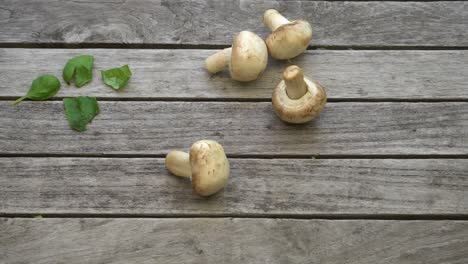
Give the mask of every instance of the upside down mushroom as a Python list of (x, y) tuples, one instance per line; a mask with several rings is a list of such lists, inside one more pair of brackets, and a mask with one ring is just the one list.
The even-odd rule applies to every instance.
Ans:
[(327, 99), (326, 93), (323, 87), (316, 82), (305, 77), (301, 68), (294, 65), (287, 68), (283, 73), (283, 79), (274, 90), (272, 98), (272, 102), (274, 110), (281, 120), (290, 123), (305, 123), (311, 120), (319, 114), (324, 107)]
[(231, 48), (227, 48), (212, 55), (205, 60), (206, 69), (213, 74), (218, 72), (229, 66), (230, 73), (232, 79), (245, 82), (255, 80), (266, 69), (268, 58), (268, 52), (264, 41), (257, 35), (248, 31), (241, 31), (235, 38)]
[(223, 148), (219, 143), (211, 140), (201, 140), (194, 143), (191, 147), (189, 153), (178, 151), (171, 151), (167, 154), (165, 162), (166, 168), (173, 174), (177, 176), (190, 178), (195, 192), (203, 196), (209, 196), (219, 191), (226, 185), (230, 172), (230, 165)]
[(302, 20), (298, 20), (291, 22), (280, 14), (277, 10), (271, 9), (265, 11), (263, 21), (266, 26), (269, 27), (272, 32), (266, 39), (266, 44), (270, 53), (273, 58), (283, 60), (293, 58), (304, 52), (308, 46), (312, 38), (312, 26), (306, 21)]

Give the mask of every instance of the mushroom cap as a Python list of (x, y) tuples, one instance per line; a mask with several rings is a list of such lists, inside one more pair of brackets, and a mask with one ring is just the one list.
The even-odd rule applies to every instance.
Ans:
[(303, 77), (307, 85), (307, 92), (301, 98), (294, 100), (288, 97), (284, 80), (283, 80), (278, 84), (273, 93), (272, 100), (273, 107), (276, 113), (279, 117), (282, 120), (289, 123), (304, 123), (310, 121), (319, 114), (324, 107), (327, 99), (326, 93), (323, 87), (318, 83), (312, 80)]
[(219, 143), (211, 140), (201, 140), (196, 142), (191, 146), (189, 156), (190, 154), (190, 161), (192, 172), (192, 184), (194, 191), (203, 196), (207, 196), (215, 193), (222, 189), (227, 182), (230, 172), (230, 165), (223, 148)]
[(231, 60), (229, 65), (231, 76), (234, 80), (241, 81), (251, 81), (257, 79), (260, 74), (264, 71), (267, 65), (268, 57), (268, 51), (265, 42), (257, 34), (247, 31), (241, 31), (235, 38), (233, 42), (231, 56)]
[(312, 28), (310, 24), (306, 21), (302, 20), (298, 20), (285, 24), (279, 27), (268, 36), (266, 40), (266, 44), (270, 53), (271, 57), (282, 60), (293, 58), (304, 52), (308, 46), (312, 38)]

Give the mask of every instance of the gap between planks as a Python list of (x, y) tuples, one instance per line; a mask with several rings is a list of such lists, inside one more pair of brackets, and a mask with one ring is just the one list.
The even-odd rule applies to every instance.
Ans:
[(418, 220), (419, 221), (440, 221), (455, 220), (468, 221), (468, 214), (258, 214), (254, 213), (242, 214), (123, 214), (101, 213), (88, 214), (84, 213), (57, 213), (53, 214), (36, 212), (38, 213), (16, 214), (8, 213), (4, 214), (0, 213), (0, 218), (37, 218), (40, 214), (40, 218), (125, 218), (141, 218), (164, 219), (195, 218), (228, 218), (251, 219), (293, 219), (316, 220), (370, 220), (393, 221)]
[[(0, 42), (0, 48), (11, 48), (34, 49), (175, 49), (173, 50), (184, 49), (216, 50), (230, 47), (230, 45), (214, 44), (179, 44), (137, 43), (58, 43), (24, 43), (14, 42), (10, 43), (6, 42)], [(414, 45), (410, 46), (402, 45), (390, 45), (388, 46), (378, 45), (312, 45), (307, 48), (307, 50), (468, 50), (468, 46), (422, 46)]]
[[(271, 99), (267, 98), (231, 98), (227, 97), (223, 98), (200, 98), (192, 97), (194, 98), (178, 97), (114, 97), (116, 98), (108, 97), (102, 97), (96, 96), (97, 101), (107, 101), (116, 102), (121, 101), (125, 102), (129, 101), (140, 102), (227, 102), (225, 103), (234, 102), (271, 102)], [(403, 103), (424, 103), (459, 102), (468, 102), (468, 98), (335, 98), (327, 98), (327, 103), (347, 103), (351, 102), (368, 103), (384, 103), (388, 102)], [(19, 98), (17, 96), (0, 96), (0, 101), (13, 101)], [(46, 100), (42, 100), (43, 102), (52, 101), (61, 101), (65, 98), (72, 97), (74, 96), (59, 96)]]
[[(229, 159), (294, 159), (298, 160), (321, 159), (468, 159), (468, 154), (414, 154), (408, 155), (404, 154), (386, 155), (381, 154), (365, 155), (358, 155), (360, 154), (352, 155), (345, 154), (323, 155), (318, 154), (316, 155), (283, 155), (279, 154), (275, 155), (274, 154), (270, 155), (269, 154), (261, 155), (257, 154), (253, 155), (246, 155), (226, 154)], [(131, 158), (165, 158), (166, 154), (123, 154), (81, 153), (75, 154), (77, 153), (0, 153), (0, 158), (16, 158), (14, 157), (23, 158)]]

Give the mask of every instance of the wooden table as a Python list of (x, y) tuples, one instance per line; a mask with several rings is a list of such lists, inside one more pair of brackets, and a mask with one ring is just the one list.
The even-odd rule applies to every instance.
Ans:
[[(105, 1), (1, 0), (0, 8), (0, 263), (357, 263), (468, 263), (468, 2), (306, 1), (189, 1), (111, 0)], [(231, 81), (227, 73), (211, 76), (204, 70), (203, 59), (228, 45), (237, 31), (251, 30), (265, 37), (269, 31), (261, 22), (263, 11), (275, 7), (291, 19), (304, 18), (314, 25), (314, 38), (308, 51), (296, 59), (281, 62), (270, 59), (270, 66), (258, 81), (246, 84)], [(164, 167), (164, 155), (171, 149), (187, 150), (198, 139), (213, 139), (223, 144), (231, 161), (231, 178), (225, 190), (209, 198), (202, 198), (192, 193), (189, 182), (170, 176)], [(307, 125), (288, 125), (280, 121), (272, 111), (271, 94), (285, 67), (294, 64), (301, 66), (307, 75), (319, 81), (327, 90), (329, 102), (319, 118)], [(8, 103), (26, 92), (32, 80), (40, 74), (51, 73), (59, 77), (67, 60), (78, 54), (95, 55), (94, 82), (82, 88), (64, 85), (54, 99), (40, 102), (26, 101), (14, 107)], [(82, 134), (69, 129), (63, 109), (62, 98), (78, 95), (97, 96), (101, 112)], [(121, 93), (102, 85), (99, 70), (130, 64), (133, 74), (128, 87)]]

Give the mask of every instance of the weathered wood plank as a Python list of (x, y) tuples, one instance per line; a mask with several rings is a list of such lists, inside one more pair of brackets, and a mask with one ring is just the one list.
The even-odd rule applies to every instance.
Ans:
[(0, 42), (7, 43), (134, 43), (141, 44), (229, 44), (234, 34), (242, 30), (252, 30), (266, 37), (268, 30), (262, 23), (263, 12), (269, 8), (276, 8), (292, 19), (302, 18), (311, 22), (314, 28), (314, 45), (379, 45), (468, 46), (468, 39), (465, 34), (468, 30), (468, 4), (462, 1), (446, 2), (390, 2), (290, 1), (229, 1), (203, 1), (183, 0), (173, 1), (131, 0), (89, 1), (85, 0), (69, 1), (47, 0), (43, 1), (25, 0), (3, 0), (0, 5)]
[(388, 263), (463, 264), (468, 262), (468, 221), (378, 221), (348, 220), (344, 221), (269, 219), (81, 219), (11, 219), (1, 218), (0, 223), (0, 259), (5, 264), (28, 263), (217, 263), (339, 263), (360, 264)]
[(365, 159), (308, 159), (231, 159), (231, 177), (225, 189), (211, 198), (201, 197), (192, 192), (190, 182), (170, 175), (165, 168), (163, 159), (135, 158), (0, 158), (0, 214), (81, 214), (85, 213), (100, 214), (191, 215), (326, 215), (425, 214), (452, 215), (468, 213), (468, 160), (456, 159), (431, 159), (417, 160), (381, 159), (377, 160)]
[(219, 141), (230, 155), (333, 155), (342, 154), (353, 155), (446, 154), (468, 154), (468, 103), (328, 103), (322, 115), (312, 123), (301, 125), (288, 125), (277, 118), (269, 102), (126, 102), (99, 102), (101, 112), (88, 127), (88, 131), (81, 133), (71, 130), (66, 119), (61, 101), (35, 102), (23, 102), (15, 107), (4, 100), (0, 105), (0, 153), (115, 154), (150, 154), (165, 155), (171, 148), (187, 149), (194, 141), (207, 138)]
[[(468, 76), (465, 69), (468, 64), (468, 52), (464, 50), (454, 51), (337, 51), (325, 50), (309, 51), (291, 62), (281, 62), (270, 60), (270, 66), (258, 81), (246, 84), (230, 80), (228, 73), (211, 76), (204, 69), (204, 59), (216, 51), (210, 50), (147, 50), (93, 49), (78, 50), (62, 49), (0, 49), (0, 96), (21, 96), (26, 92), (32, 80), (42, 73), (51, 73), (61, 77), (64, 65), (68, 59), (79, 54), (91, 54), (95, 56), (94, 82), (80, 89), (64, 85), (57, 96), (92, 95), (103, 97), (150, 98), (253, 98), (271, 99), (272, 90), (280, 80), (282, 70), (293, 62), (304, 68), (306, 75), (314, 78), (326, 87), (329, 98), (362, 98), (366, 99), (393, 98), (459, 98), (468, 98)], [(121, 92), (115, 92), (102, 83), (99, 70), (111, 68), (128, 63), (133, 71), (133, 76), (127, 88)]]

